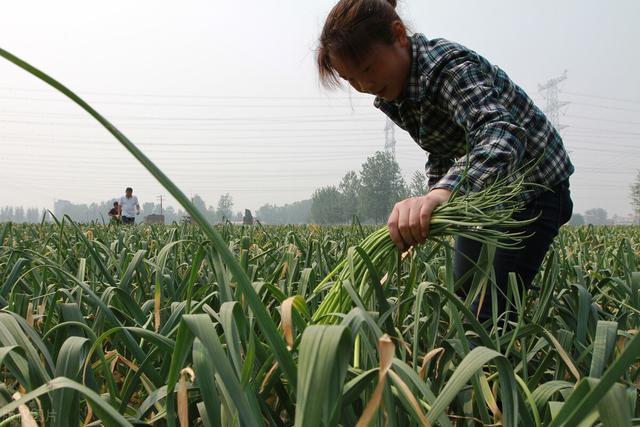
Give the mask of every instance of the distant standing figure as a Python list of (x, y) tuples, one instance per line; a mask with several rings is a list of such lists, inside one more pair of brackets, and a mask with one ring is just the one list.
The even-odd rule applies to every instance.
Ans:
[(109, 212), (108, 214), (111, 222), (119, 223), (120, 222), (119, 217), (119, 213), (118, 209), (119, 205), (117, 201), (115, 201), (112, 208)]
[(245, 209), (245, 213), (243, 219), (243, 225), (253, 225), (253, 221), (254, 221), (251, 211), (249, 209)]
[(131, 187), (127, 187), (125, 191), (125, 195), (120, 198), (119, 203), (119, 214), (121, 218), (123, 224), (134, 224), (136, 215), (139, 215), (140, 211), (140, 208), (137, 196), (133, 196), (133, 190)]

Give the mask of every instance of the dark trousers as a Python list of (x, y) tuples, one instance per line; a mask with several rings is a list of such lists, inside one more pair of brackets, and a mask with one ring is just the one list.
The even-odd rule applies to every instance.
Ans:
[[(573, 205), (570, 195), (568, 179), (553, 188), (543, 192), (535, 199), (528, 203), (523, 211), (513, 216), (517, 219), (528, 219), (540, 214), (539, 218), (534, 222), (520, 229), (510, 229), (514, 231), (521, 231), (533, 235), (522, 242), (523, 249), (513, 250), (497, 248), (493, 264), (495, 273), (498, 307), (498, 316), (507, 310), (506, 297), (508, 286), (508, 276), (510, 272), (514, 272), (520, 284), (528, 290), (534, 277), (539, 269), (547, 251), (553, 240), (557, 236), (560, 226), (570, 220), (572, 213)], [(454, 262), (454, 276), (457, 280), (475, 266), (470, 260), (477, 261), (483, 244), (464, 238), (456, 238), (456, 252)], [(478, 319), (483, 322), (491, 318), (492, 308), (491, 284), (489, 284), (480, 308), (480, 298), (476, 298), (471, 308), (472, 312), (478, 315)], [(469, 291), (472, 279), (470, 276), (463, 286), (463, 290)]]
[(135, 217), (132, 217), (122, 216), (122, 223), (125, 224), (134, 224), (135, 220)]

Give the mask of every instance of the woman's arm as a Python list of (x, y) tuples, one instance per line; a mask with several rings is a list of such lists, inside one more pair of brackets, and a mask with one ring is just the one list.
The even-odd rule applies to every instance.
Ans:
[[(467, 156), (459, 158), (433, 187), (454, 190), (465, 175), (467, 184), (471, 190), (479, 190), (490, 180), (513, 173), (518, 167), (526, 151), (526, 133), (501, 99), (498, 89), (495, 85), (495, 71), (479, 61), (475, 55), (470, 53), (462, 57), (458, 57), (446, 63), (435, 82), (436, 101), (439, 106), (449, 113), (453, 121), (464, 129), (467, 136), (468, 148)], [(531, 107), (522, 100), (523, 105), (511, 105), (512, 108), (525, 110)]]

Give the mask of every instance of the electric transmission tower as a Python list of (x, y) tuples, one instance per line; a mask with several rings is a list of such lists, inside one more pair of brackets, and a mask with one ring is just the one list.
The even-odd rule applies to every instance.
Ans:
[(387, 117), (385, 126), (384, 130), (385, 134), (385, 144), (384, 148), (386, 152), (390, 152), (395, 160), (396, 156), (395, 149), (396, 144), (395, 133), (395, 126), (392, 120)]
[(559, 101), (558, 96), (560, 91), (559, 84), (567, 79), (567, 70), (565, 70), (561, 76), (550, 79), (546, 82), (538, 85), (539, 92), (541, 92), (543, 97), (546, 101), (544, 112), (547, 117), (558, 131), (568, 126), (560, 124), (560, 118), (561, 108), (569, 104), (569, 102), (563, 102)]

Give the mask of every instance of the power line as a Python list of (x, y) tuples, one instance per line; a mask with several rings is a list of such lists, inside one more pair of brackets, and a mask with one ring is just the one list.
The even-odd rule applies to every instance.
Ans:
[[(383, 115), (375, 114), (373, 115), (361, 115), (346, 117), (342, 115), (278, 116), (262, 117), (258, 116), (230, 117), (184, 117), (134, 116), (114, 115), (109, 118), (119, 118), (127, 121), (126, 125), (141, 124), (153, 129), (154, 124), (145, 124), (145, 120), (154, 121), (162, 121), (177, 122), (184, 121), (190, 123), (179, 123), (171, 124), (177, 129), (184, 129), (178, 126), (187, 125), (194, 129), (209, 129), (200, 127), (193, 127), (193, 122), (205, 122), (209, 126), (221, 124), (226, 126), (231, 122), (245, 125), (249, 124), (270, 125), (288, 125), (292, 123), (344, 123), (349, 124), (366, 123), (369, 127), (369, 123), (376, 122), (381, 123), (385, 119)], [(74, 126), (91, 124), (54, 120), (50, 119), (61, 117), (83, 120), (91, 118), (89, 116), (59, 113), (47, 113), (35, 112), (30, 114), (20, 111), (6, 111), (0, 113), (8, 116), (19, 117), (14, 119), (2, 119), (3, 122), (20, 124), (63, 125)], [(628, 120), (621, 120), (603, 119), (599, 117), (569, 114), (567, 117), (583, 118), (593, 120), (609, 121), (622, 124), (640, 124), (640, 122)], [(237, 131), (238, 127), (225, 128), (211, 127), (215, 130), (228, 130)], [(29, 116), (29, 119), (23, 119), (19, 116)], [(171, 128), (171, 126), (164, 126), (159, 129)], [(41, 118), (45, 120), (34, 120)]]
[[(123, 97), (169, 98), (182, 99), (216, 99), (267, 100), (310, 100), (351, 101), (358, 100), (370, 102), (372, 97), (366, 95), (354, 96), (352, 94), (341, 96), (317, 95), (319, 96), (283, 96), (269, 95), (259, 96), (253, 95), (249, 96), (243, 95), (206, 95), (200, 94), (196, 95), (176, 94), (143, 93), (132, 92), (128, 93), (122, 92), (110, 92), (91, 90), (86, 91), (77, 89), (77, 93), (85, 95), (118, 96)], [(609, 97), (563, 90), (562, 93), (566, 95), (620, 102), (633, 103), (640, 104), (640, 100), (625, 98)], [(43, 89), (12, 87), (0, 87), (0, 90), (19, 92), (54, 93), (49, 89)]]
[(634, 103), (640, 104), (640, 100), (634, 100), (622, 98), (605, 97), (596, 95), (582, 94), (584, 93), (569, 92), (563, 91), (563, 94), (574, 96), (584, 97), (598, 99), (613, 101), (621, 102)]
[[(266, 170), (249, 176), (243, 175), (241, 171), (223, 170), (209, 170), (193, 168), (189, 169), (171, 170), (163, 168), (166, 175), (173, 179), (186, 180), (190, 182), (208, 182), (212, 180), (218, 181), (249, 182), (264, 183), (270, 181), (301, 182), (308, 182), (330, 176), (342, 176), (349, 167), (349, 164), (345, 164), (341, 167), (330, 169), (309, 164), (307, 168), (316, 172), (307, 172), (302, 169), (294, 170), (283, 173), (277, 173), (275, 169)], [(90, 169), (49, 169), (32, 165), (22, 165), (18, 169), (5, 169), (5, 173), (10, 173), (15, 181), (19, 176), (21, 180), (45, 179), (49, 183), (57, 180), (76, 179), (82, 179), (82, 183), (92, 180), (96, 181), (111, 180), (109, 176), (109, 168), (100, 169), (95, 167)], [(140, 179), (147, 179), (152, 177), (144, 170), (139, 169), (128, 171), (126, 175)], [(32, 171), (37, 168), (38, 174)], [(23, 169), (30, 166), (29, 171)]]
[[(317, 184), (310, 182), (305, 182), (298, 180), (297, 184), (306, 184), (298, 187), (291, 185), (283, 186), (279, 181), (284, 180), (291, 183), (291, 176), (274, 177), (270, 177), (268, 181), (263, 178), (258, 177), (254, 179), (244, 179), (241, 177), (227, 177), (229, 182), (217, 181), (213, 183), (209, 181), (203, 180), (201, 176), (195, 177), (185, 177), (174, 174), (170, 174), (171, 179), (183, 186), (191, 186), (206, 185), (208, 189), (234, 187), (245, 189), (254, 189), (258, 191), (262, 188), (276, 188), (283, 192), (287, 192), (291, 189), (312, 187)], [(90, 185), (93, 188), (103, 188), (120, 187), (120, 179), (110, 179), (105, 177), (74, 175), (63, 176), (46, 174), (42, 175), (36, 174), (28, 174), (33, 182), (38, 179), (46, 180), (47, 187), (42, 187), (49, 190), (54, 189), (63, 184), (69, 184), (76, 188), (85, 188)], [(162, 186), (151, 176), (143, 177), (129, 176), (127, 181), (134, 180), (148, 184), (153, 182), (153, 185)], [(20, 174), (12, 173), (11, 176), (5, 174), (4, 179), (14, 180)], [(319, 176), (331, 179), (333, 178), (324, 174)], [(333, 177), (339, 177), (342, 173), (335, 173)], [(78, 178), (82, 178), (82, 182), (78, 183)], [(59, 179), (63, 181), (57, 183), (54, 181)]]
[[(241, 136), (223, 135), (217, 135), (197, 137), (191, 137), (175, 136), (171, 137), (165, 136), (152, 136), (150, 135), (134, 137), (140, 146), (163, 146), (167, 147), (194, 146), (223, 147), (218, 140), (246, 140), (282, 139), (311, 140), (319, 138), (323, 141), (323, 145), (331, 145), (333, 142), (342, 146), (344, 142), (357, 141), (361, 141), (366, 138), (371, 141), (373, 140), (370, 135), (378, 134), (378, 131), (367, 131), (329, 134), (311, 133), (298, 134), (286, 133), (275, 135)], [(117, 143), (115, 139), (100, 139), (94, 136), (89, 136), (73, 138), (39, 134), (27, 136), (23, 134), (0, 134), (0, 140), (12, 140), (41, 141), (51, 143), (79, 143), (83, 144), (92, 143), (96, 143), (103, 144), (115, 147), (121, 147)], [(300, 143), (293, 143), (284, 141), (277, 144), (283, 146), (290, 144), (298, 147)], [(162, 143), (148, 142), (148, 140), (154, 141), (158, 140), (173, 141), (168, 143)], [(327, 138), (338, 138), (335, 140), (327, 140)], [(362, 137), (359, 138), (353, 138), (359, 135)]]
[[(228, 103), (224, 104), (183, 103), (159, 103), (156, 101), (151, 102), (129, 101), (102, 101), (94, 100), (91, 104), (98, 105), (128, 105), (132, 106), (173, 107), (204, 108), (242, 108), (246, 109), (257, 108), (319, 108), (327, 107), (334, 108), (346, 108), (353, 109), (354, 106), (359, 107), (371, 106), (373, 109), (373, 100), (361, 105), (353, 104), (346, 105), (340, 104), (331, 105), (305, 104), (235, 104)], [(40, 102), (69, 103), (70, 101), (65, 98), (58, 99), (50, 98), (38, 98), (18, 96), (1, 96), (0, 99), (29, 101), (30, 102)]]
[(565, 133), (564, 139), (583, 138), (592, 138), (612, 140), (631, 141), (637, 141), (639, 137), (631, 135), (612, 135), (607, 133), (601, 132), (600, 133), (596, 132), (578, 129), (573, 128), (569, 128)]
[[(373, 149), (372, 140), (367, 140), (342, 139), (334, 141), (326, 141), (326, 145), (306, 147), (302, 144), (289, 144), (265, 145), (257, 147), (238, 144), (237, 146), (227, 144), (223, 145), (214, 144), (180, 143), (174, 145), (164, 144), (151, 144), (139, 143), (138, 146), (146, 149), (148, 154), (154, 157), (169, 153), (173, 158), (178, 155), (196, 155), (200, 157), (204, 154), (223, 155), (233, 155), (244, 156), (248, 154), (261, 155), (274, 155), (291, 157), (298, 156), (327, 155), (327, 150), (332, 155), (339, 156), (343, 153), (356, 152)], [(70, 141), (66, 142), (58, 141), (25, 142), (11, 150), (16, 154), (19, 149), (26, 148), (41, 149), (47, 147), (56, 148), (60, 150), (67, 149), (75, 150), (82, 148), (89, 150), (83, 158), (95, 155), (96, 153), (127, 154), (125, 150), (114, 144), (110, 146), (103, 142), (94, 141), (80, 142)], [(337, 146), (341, 150), (334, 150)], [(2, 154), (11, 154), (6, 151)], [(315, 149), (310, 152), (310, 148)]]
[[(162, 139), (150, 137), (139, 138), (138, 146), (149, 149), (149, 153), (194, 154), (208, 153), (215, 154), (236, 154), (243, 155), (247, 152), (257, 154), (295, 154), (290, 151), (306, 147), (300, 141), (312, 141), (319, 137), (323, 143), (312, 145), (308, 147), (316, 150), (326, 147), (340, 147), (339, 153), (343, 153), (347, 150), (356, 150), (372, 148), (376, 140), (364, 134), (361, 138), (350, 135), (346, 137), (340, 134), (333, 135), (288, 135), (299, 141), (281, 141), (274, 144), (264, 144), (256, 148), (252, 146), (237, 144), (232, 145), (220, 142), (229, 139), (225, 136), (217, 137), (218, 141), (165, 143), (161, 142), (146, 142), (147, 138), (151, 140)], [(80, 147), (89, 148), (94, 151), (125, 153), (121, 146), (112, 141), (90, 138), (59, 138), (40, 134), (35, 136), (5, 135), (0, 135), (0, 139), (7, 142), (22, 141), (13, 149), (28, 148), (41, 148), (54, 146), (61, 149), (68, 148), (76, 149)], [(619, 135), (597, 134), (591, 131), (585, 132), (579, 129), (573, 129), (570, 135), (564, 137), (565, 144), (578, 142), (593, 144), (589, 139), (607, 140), (608, 147), (640, 148), (639, 144), (626, 144), (616, 141), (637, 140), (637, 133), (623, 133)], [(412, 148), (422, 152), (421, 148), (411, 141), (401, 146), (405, 148)], [(280, 136), (266, 135), (262, 137), (255, 137), (256, 140), (279, 139)], [(168, 138), (174, 142), (178, 138)], [(188, 151), (193, 148), (198, 151)], [(605, 132), (616, 132), (608, 130)]]
[[(210, 137), (211, 139), (201, 143), (189, 142), (180, 142), (185, 137), (156, 137), (150, 136), (134, 138), (139, 141), (147, 139), (156, 140), (166, 140), (175, 141), (171, 143), (137, 142), (141, 146), (155, 146), (162, 147), (177, 148), (189, 146), (219, 148), (226, 146), (231, 148), (231, 145), (221, 145), (226, 141), (246, 140), (251, 141), (275, 140), (280, 141), (277, 145), (286, 144), (283, 140), (314, 141), (319, 138), (323, 145), (332, 145), (329, 143), (335, 143), (342, 146), (345, 142), (361, 141), (366, 140), (368, 134), (375, 133), (368, 131), (360, 132), (355, 135), (349, 135), (351, 138), (346, 138), (344, 134), (293, 134), (271, 135), (242, 136), (219, 135)], [(87, 137), (79, 141), (85, 144), (94, 143), (118, 146), (114, 140), (99, 140), (93, 137)], [(49, 143), (72, 142), (76, 142), (79, 140), (67, 140), (60, 138), (51, 138)], [(0, 138), (8, 142), (12, 139), (25, 139), (22, 137), (8, 137), (0, 136)], [(357, 135), (362, 135), (361, 138), (352, 138)], [(336, 138), (333, 140), (327, 140), (327, 138)], [(293, 146), (300, 146), (298, 143)], [(369, 136), (368, 140), (372, 140)]]
[[(279, 122), (290, 123), (343, 122), (347, 122), (362, 121), (371, 122), (375, 121), (382, 122), (383, 118), (382, 114), (352, 116), (324, 114), (316, 114), (314, 115), (282, 116), (254, 116), (232, 117), (207, 117), (167, 116), (163, 117), (159, 116), (137, 115), (109, 115), (109, 119), (152, 121), (182, 121), (195, 122), (199, 121), (208, 122), (221, 122), (225, 123), (229, 122), (268, 123), (281, 123)], [(55, 118), (90, 119), (89, 115), (77, 114), (42, 112), (25, 111), (21, 110), (17, 111), (12, 111), (2, 110), (1, 114), (5, 115), (16, 116)]]
[[(136, 97), (166, 98), (203, 99), (268, 99), (297, 100), (303, 99), (322, 100), (346, 100), (350, 101), (355, 100), (371, 100), (371, 96), (355, 96), (350, 95), (342, 96), (256, 96), (230, 95), (195, 95), (173, 94), (161, 94), (112, 92), (90, 91), (85, 91), (77, 90), (76, 92), (85, 95), (98, 95), (113, 96)], [(52, 91), (47, 89), (21, 88), (9, 87), (0, 87), (0, 90), (19, 91), (45, 93), (52, 93)]]
[[(263, 182), (267, 180), (291, 180), (294, 176), (296, 181), (300, 182), (309, 178), (326, 177), (329, 171), (325, 170), (316, 173), (308, 172), (303, 176), (292, 172), (270, 171), (263, 171), (253, 176), (247, 176), (240, 169), (234, 173), (228, 170), (213, 170), (199, 171), (192, 169), (177, 171), (166, 171), (167, 174), (174, 178), (189, 179), (193, 178), (195, 179), (216, 177), (231, 180), (235, 182), (245, 181), (246, 182)], [(75, 178), (80, 177), (101, 180), (105, 180), (104, 176), (95, 174), (95, 168), (84, 170), (57, 170), (52, 173), (35, 173), (32, 171), (27, 171), (23, 169), (12, 171), (13, 176), (21, 175), (25, 175), (29, 177), (53, 179)], [(146, 174), (146, 170), (142, 170), (138, 171), (144, 176), (152, 177)], [(343, 170), (331, 171), (335, 174), (341, 174)]]
[(631, 112), (640, 113), (640, 110), (620, 107), (606, 106), (599, 104), (593, 104), (589, 103), (577, 102), (572, 101), (571, 104), (574, 105), (578, 105), (591, 107), (603, 109), (608, 110), (624, 111)]
[[(142, 148), (148, 148), (149, 153), (211, 153), (215, 154), (236, 153), (241, 154), (245, 152), (258, 153), (274, 153), (287, 154), (299, 151), (306, 151), (311, 154), (320, 152), (324, 148), (329, 149), (340, 148), (340, 151), (361, 147), (365, 149), (371, 147), (375, 141), (368, 137), (356, 138), (347, 138), (327, 139), (336, 137), (328, 134), (324, 139), (315, 137), (307, 139), (298, 138), (296, 142), (289, 141), (269, 142), (258, 146), (242, 144), (229, 144), (224, 141), (233, 140), (223, 137), (218, 139), (223, 141), (197, 142), (186, 142), (166, 143), (140, 142), (136, 145)], [(52, 140), (42, 139), (20, 138), (15, 137), (7, 138), (0, 137), (0, 139), (10, 143), (16, 143), (23, 140), (15, 149), (26, 147), (37, 148), (51, 147), (60, 148), (86, 148), (95, 151), (111, 151), (121, 153), (125, 153), (124, 149), (115, 142), (100, 140), (87, 139), (83, 141), (58, 139)], [(254, 138), (258, 141), (272, 140), (277, 138), (265, 138)], [(313, 148), (314, 152), (309, 152), (309, 148)], [(188, 151), (191, 149), (197, 149), (197, 151)], [(308, 147), (305, 143), (309, 143)]]
[[(285, 158), (281, 154), (270, 156), (241, 156), (233, 158), (208, 158), (201, 156), (194, 158), (183, 157), (179, 158), (160, 158), (152, 157), (151, 160), (162, 165), (167, 161), (182, 162), (166, 166), (168, 170), (178, 166), (196, 165), (211, 166), (253, 164), (265, 165), (297, 164), (303, 169), (307, 163), (328, 162), (335, 162), (341, 160), (357, 159), (372, 154), (362, 151), (357, 151), (338, 155), (298, 155)], [(116, 161), (121, 162), (126, 159), (130, 159), (134, 165), (138, 162), (132, 157), (100, 156), (99, 159), (89, 156), (57, 155), (45, 155), (38, 157), (24, 152), (11, 155), (2, 155), (3, 167), (11, 166), (6, 162), (14, 160), (22, 164), (47, 165), (56, 166), (52, 161), (68, 160), (79, 164), (74, 167), (103, 165), (107, 167), (113, 167), (112, 163), (108, 163), (104, 161)]]
[[(180, 127), (144, 125), (119, 124), (120, 128), (127, 129), (165, 130), (180, 131), (219, 131), (239, 132), (239, 127), (224, 128), (206, 127)], [(0, 119), (0, 122), (5, 123), (54, 126), (60, 126), (73, 128), (78, 127), (90, 127), (98, 129), (101, 126), (97, 123), (80, 123), (58, 122), (51, 121), (49, 122), (30, 120), (16, 120)], [(350, 128), (342, 129), (328, 128), (325, 127), (321, 128), (296, 128), (294, 129), (309, 132), (323, 132), (340, 130), (342, 132), (366, 132), (372, 130), (366, 129), (354, 129)], [(241, 132), (268, 132), (270, 131), (285, 132), (290, 129), (287, 127), (280, 129), (266, 128), (250, 129), (243, 127)]]
[[(570, 145), (574, 145), (574, 143), (580, 143), (580, 146), (576, 146), (576, 148), (583, 148), (584, 143), (592, 146), (603, 147), (603, 143), (591, 141), (572, 138), (573, 139), (565, 140), (565, 145), (569, 145), (567, 142), (571, 143)], [(640, 145), (629, 145), (623, 144), (616, 142), (610, 142), (606, 141), (606, 147), (623, 148), (640, 149)], [(628, 153), (628, 149), (624, 151)], [(580, 136), (583, 137), (585, 136)]]
[(640, 122), (628, 121), (616, 120), (608, 119), (604, 119), (596, 117), (587, 116), (579, 115), (571, 115), (567, 114), (566, 117), (571, 118), (576, 118), (585, 119), (593, 121), (599, 121), (615, 123), (631, 125), (640, 125)]
[(593, 131), (610, 133), (618, 135), (627, 135), (640, 136), (640, 132), (630, 132), (617, 130), (607, 129), (598, 128), (584, 127), (576, 127), (576, 129), (589, 130)]

